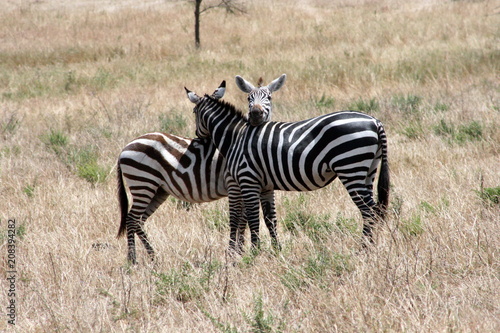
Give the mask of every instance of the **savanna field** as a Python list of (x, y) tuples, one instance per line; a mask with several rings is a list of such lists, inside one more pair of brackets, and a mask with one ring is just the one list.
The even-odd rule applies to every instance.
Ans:
[[(500, 89), (500, 1), (411, 1), (395, 0), (239, 1), (245, 12), (213, 8), (201, 14), (201, 48), (194, 48), (194, 3), (187, 1), (12, 1), (1, 6), (0, 28), (0, 331), (30, 332), (500, 332)], [(261, 76), (266, 84), (286, 72), (286, 85), (273, 94), (274, 121), (294, 121), (348, 108), (365, 112), (383, 121), (388, 137), (391, 186), (389, 217), (375, 229), (375, 245), (362, 249), (362, 217), (338, 179), (322, 190), (307, 193), (277, 192), (278, 233), (283, 247), (279, 253), (273, 250), (266, 227), (261, 223), (262, 248), (258, 254), (247, 250), (242, 257), (231, 258), (226, 255), (229, 238), (227, 199), (190, 206), (169, 198), (147, 222), (146, 228), (158, 257), (151, 263), (141, 243), (137, 242), (139, 265), (128, 265), (126, 239), (116, 239), (120, 219), (116, 189), (116, 160), (122, 148), (140, 134), (157, 131), (195, 137), (193, 106), (186, 97), (184, 86), (201, 94), (213, 92), (223, 79), (227, 81), (225, 100), (246, 111), (246, 95), (235, 86), (234, 75), (240, 75), (255, 84)], [(218, 2), (205, 0), (201, 8)]]

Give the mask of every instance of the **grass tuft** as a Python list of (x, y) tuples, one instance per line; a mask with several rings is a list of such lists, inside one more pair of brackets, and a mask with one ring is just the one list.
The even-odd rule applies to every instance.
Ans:
[(397, 95), (393, 97), (393, 105), (397, 108), (404, 113), (409, 114), (415, 114), (419, 112), (419, 109), (422, 101), (422, 97), (417, 95), (409, 94), (405, 95)]
[(173, 134), (180, 135), (188, 136), (188, 132), (186, 134), (187, 122), (184, 116), (179, 112), (174, 109), (169, 112), (165, 114), (161, 114), (159, 117), (160, 127), (160, 131)]
[(483, 140), (483, 126), (477, 121), (473, 121), (469, 123), (456, 126), (452, 123), (447, 122), (446, 120), (442, 119), (438, 124), (434, 126), (434, 133), (439, 136), (445, 139), (450, 143), (454, 143), (462, 145), (467, 142)]
[(500, 202), (500, 187), (485, 187), (487, 188), (483, 188), (479, 191), (475, 191), (478, 195), (483, 201), (484, 202), (488, 204), (498, 205)]
[(355, 110), (371, 114), (378, 112), (380, 107), (379, 106), (379, 102), (374, 98), (371, 99), (366, 101), (360, 98), (356, 101), (353, 102), (347, 107), (351, 110)]

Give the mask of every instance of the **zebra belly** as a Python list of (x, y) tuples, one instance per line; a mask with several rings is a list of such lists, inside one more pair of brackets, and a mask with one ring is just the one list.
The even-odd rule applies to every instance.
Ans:
[(317, 190), (324, 187), (328, 185), (332, 182), (337, 178), (337, 174), (326, 166), (326, 163), (323, 168), (323, 172), (319, 174), (314, 175), (314, 181), (312, 175), (308, 177), (302, 175), (299, 182), (297, 174), (294, 178), (287, 178), (284, 174), (279, 174), (280, 178), (276, 177), (278, 174), (276, 174), (271, 178), (271, 182), (267, 184), (264, 189), (267, 190), (297, 191), (312, 191)]

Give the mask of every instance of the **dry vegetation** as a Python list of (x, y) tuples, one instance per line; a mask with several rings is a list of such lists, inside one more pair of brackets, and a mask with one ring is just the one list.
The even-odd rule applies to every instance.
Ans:
[[(499, 232), (500, 99), (499, 1), (419, 1), (387, 0), (365, 1), (247, 1), (247, 15), (233, 15), (215, 9), (202, 16), (202, 49), (194, 49), (192, 2), (142, 1), (139, 7), (132, 1), (11, 1), (0, 13), (0, 254), (0, 303), (4, 314), (7, 304), (7, 220), (16, 218), (17, 326), (7, 325), (7, 316), (0, 317), (0, 331), (15, 329), (20, 332), (87, 331), (242, 332), (492, 332), (500, 331)], [(114, 165), (121, 148), (139, 134), (159, 130), (193, 136), (192, 105), (186, 100), (183, 85), (201, 93), (212, 92), (223, 79), (228, 80), (227, 100), (243, 108), (246, 96), (237, 90), (233, 78), (237, 73), (254, 82), (262, 75), (266, 82), (287, 72), (288, 82), (274, 97), (276, 120), (296, 120), (349, 107), (371, 113), (387, 125), (392, 175), (391, 215), (377, 230), (376, 245), (367, 252), (360, 249), (361, 217), (338, 181), (324, 190), (307, 193), (278, 193), (279, 230), (284, 249), (275, 255), (263, 227), (263, 250), (229, 263), (225, 255), (228, 240), (226, 199), (186, 209), (169, 199), (146, 224), (159, 258), (150, 264), (141, 245), (138, 267), (126, 266), (126, 240), (115, 238), (119, 224)]]

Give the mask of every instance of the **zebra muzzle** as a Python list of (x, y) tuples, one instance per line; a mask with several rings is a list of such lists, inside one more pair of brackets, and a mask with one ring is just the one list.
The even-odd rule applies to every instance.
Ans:
[(259, 104), (258, 107), (256, 104), (249, 112), (249, 121), (252, 126), (256, 126), (262, 124), (264, 121), (264, 113), (262, 108)]

